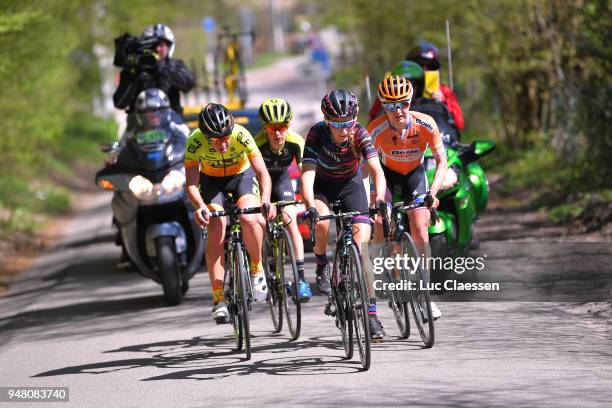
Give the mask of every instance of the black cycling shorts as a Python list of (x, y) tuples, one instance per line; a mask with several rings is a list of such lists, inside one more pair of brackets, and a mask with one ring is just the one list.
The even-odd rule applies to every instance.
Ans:
[(226, 177), (214, 177), (203, 174), (200, 177), (200, 191), (205, 204), (216, 204), (226, 209), (225, 202), (225, 194), (231, 193), (235, 204), (240, 197), (249, 194), (260, 198), (259, 184), (256, 176), (252, 168), (248, 168), (245, 172)]
[(295, 193), (291, 182), (291, 178), (289, 172), (285, 170), (277, 176), (272, 179), (272, 185), (271, 200), (272, 202), (281, 201), (291, 201), (296, 199)]
[(423, 166), (421, 165), (408, 174), (404, 175), (395, 172), (382, 165), (386, 181), (387, 188), (391, 195), (395, 197), (396, 189), (400, 188), (400, 196), (406, 205), (408, 204), (418, 197), (426, 194), (429, 188), (425, 171)]
[[(359, 171), (354, 177), (346, 181), (336, 182), (315, 177), (314, 186), (314, 193), (315, 199), (321, 200), (329, 207), (332, 202), (339, 200), (341, 203), (341, 211), (345, 212), (358, 211), (368, 211), (368, 204), (366, 192), (361, 174)], [(371, 221), (368, 215), (355, 217), (353, 220), (354, 223), (366, 223), (370, 225)]]

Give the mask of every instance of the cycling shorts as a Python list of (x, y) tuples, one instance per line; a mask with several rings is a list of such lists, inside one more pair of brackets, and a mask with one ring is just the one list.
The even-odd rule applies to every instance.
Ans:
[(210, 210), (219, 209), (217, 208), (212, 209), (211, 204), (215, 204), (222, 208), (226, 208), (225, 198), (225, 194), (232, 193), (235, 203), (243, 196), (248, 195), (252, 195), (260, 199), (259, 183), (253, 169), (249, 167), (246, 171), (227, 177), (213, 177), (202, 173), (200, 176), (200, 190), (204, 201)]
[(391, 202), (396, 193), (396, 189), (400, 189), (400, 196), (406, 205), (408, 204), (418, 197), (426, 194), (429, 188), (427, 178), (423, 165), (420, 165), (411, 172), (405, 175), (393, 171), (381, 164), (386, 179), (387, 189), (387, 201)]
[(289, 172), (285, 170), (276, 177), (272, 178), (272, 185), (271, 200), (272, 202), (279, 201), (291, 201), (296, 199), (295, 193), (291, 182), (291, 178)]
[[(368, 204), (366, 192), (360, 171), (357, 174), (348, 180), (339, 182), (335, 182), (319, 178), (315, 178), (313, 191), (315, 198), (322, 201), (329, 207), (332, 202), (340, 200), (341, 206), (341, 211), (345, 212), (358, 211), (368, 211)], [(371, 221), (368, 215), (358, 216), (353, 218), (353, 223), (363, 223), (370, 224)]]

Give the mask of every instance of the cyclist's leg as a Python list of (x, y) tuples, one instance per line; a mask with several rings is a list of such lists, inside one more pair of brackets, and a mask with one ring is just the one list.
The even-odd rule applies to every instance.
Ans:
[[(213, 301), (213, 305), (215, 306), (224, 300), (223, 285), (224, 272), (223, 245), (226, 224), (226, 220), (223, 216), (222, 218), (212, 218), (207, 228), (208, 234), (207, 245), (205, 251), (205, 258), (212, 289)], [(201, 177), (201, 186), (202, 196), (205, 203), (211, 211), (223, 209), (224, 200), (222, 188), (223, 189), (224, 180), (216, 180), (203, 174)], [(215, 309), (213, 309), (213, 317), (215, 317)]]
[[(429, 256), (427, 243), (429, 242), (428, 230), (430, 218), (430, 213), (429, 209), (423, 207), (409, 211), (410, 226), (411, 234), (420, 255)], [(402, 197), (405, 203), (409, 203), (418, 197), (424, 196), (428, 190), (427, 178), (422, 164), (404, 178), (405, 182), (402, 186)]]

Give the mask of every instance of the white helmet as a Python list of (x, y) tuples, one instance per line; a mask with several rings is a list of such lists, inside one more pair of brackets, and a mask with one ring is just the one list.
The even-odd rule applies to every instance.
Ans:
[(167, 25), (163, 24), (156, 24), (147, 27), (143, 33), (143, 37), (146, 38), (154, 37), (160, 40), (164, 40), (170, 43), (169, 57), (172, 57), (175, 46), (175, 37), (171, 29)]

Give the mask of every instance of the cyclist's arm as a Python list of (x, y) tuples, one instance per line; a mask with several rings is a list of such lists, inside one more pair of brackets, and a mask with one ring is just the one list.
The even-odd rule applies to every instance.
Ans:
[[(384, 201), (385, 197), (386, 187), (386, 180), (379, 160), (377, 156), (370, 158), (366, 163), (366, 167), (369, 175), (371, 175), (374, 181), (376, 195), (375, 196), (375, 202)], [(367, 189), (365, 193), (370, 193)]]
[(436, 163), (436, 169), (430, 190), (433, 196), (436, 196), (444, 181), (448, 168), (446, 151), (443, 144), (442, 140), (435, 122), (432, 121), (433, 131), (429, 134), (428, 141), (431, 147)]
[(316, 173), (316, 168), (305, 166), (302, 173), (301, 180), (301, 187), (302, 197), (307, 208), (315, 207), (314, 198), (314, 194), (313, 190), (315, 177)]
[(249, 159), (252, 167), (255, 173), (260, 185), (260, 191), (262, 204), (266, 203), (270, 204), (271, 185), (272, 185), (270, 176), (266, 168), (265, 163), (261, 155), (257, 155)]

